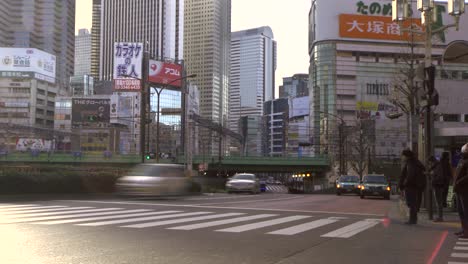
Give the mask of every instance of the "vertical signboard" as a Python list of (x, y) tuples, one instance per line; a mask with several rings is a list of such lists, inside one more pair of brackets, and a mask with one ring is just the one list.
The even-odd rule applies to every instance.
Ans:
[(143, 47), (142, 43), (115, 42), (114, 45), (114, 63), (113, 68), (114, 90), (117, 91), (138, 91), (141, 89), (142, 71), (143, 51)]

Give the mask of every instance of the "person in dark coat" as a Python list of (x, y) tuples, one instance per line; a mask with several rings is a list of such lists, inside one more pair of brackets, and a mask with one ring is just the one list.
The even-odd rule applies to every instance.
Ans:
[(430, 173), (432, 177), (432, 185), (436, 200), (438, 212), (438, 217), (433, 221), (438, 222), (443, 222), (443, 209), (446, 202), (445, 190), (447, 189), (450, 183), (452, 176), (452, 170), (450, 162), (448, 152), (443, 152), (440, 162), (432, 156), (428, 159), (431, 165), (430, 169)]
[(460, 220), (461, 220), (462, 231), (459, 238), (468, 238), (468, 144), (465, 144), (461, 150), (461, 159), (458, 164), (455, 175), (454, 184), (454, 190), (457, 194)]
[(426, 185), (425, 167), (415, 156), (411, 150), (407, 149), (402, 152), (403, 164), (399, 184), (400, 191), (404, 191), (405, 198), (410, 211), (409, 222), (408, 220), (407, 224), (417, 224), (417, 215), (422, 198), (422, 195)]

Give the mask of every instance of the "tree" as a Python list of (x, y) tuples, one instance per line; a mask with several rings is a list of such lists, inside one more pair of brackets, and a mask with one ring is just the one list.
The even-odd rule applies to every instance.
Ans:
[(369, 167), (371, 160), (371, 155), (374, 151), (375, 139), (375, 121), (371, 120), (358, 120), (356, 123), (356, 127), (351, 131), (355, 131), (352, 134), (348, 135), (349, 140), (348, 142), (349, 150), (348, 157), (349, 163), (352, 169), (362, 178), (365, 172)]

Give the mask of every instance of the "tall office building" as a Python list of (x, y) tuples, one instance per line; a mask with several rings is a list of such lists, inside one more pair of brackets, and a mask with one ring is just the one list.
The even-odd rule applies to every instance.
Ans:
[(299, 97), (308, 96), (309, 94), (308, 81), (309, 83), (309, 75), (307, 74), (296, 74), (291, 77), (284, 77), (283, 80), (283, 85), (279, 86), (279, 97), (282, 98), (289, 98), (287, 97), (295, 98)]
[[(195, 0), (186, 0), (185, 5), (184, 56), (187, 74), (197, 74), (196, 78), (191, 81), (198, 86), (200, 90), (200, 115), (210, 119), (226, 127), (228, 120), (229, 76), (230, 60), (231, 10), (231, 0), (207, 0), (203, 1)], [(218, 143), (219, 138), (212, 132), (206, 131), (201, 134), (203, 142), (211, 154), (219, 153), (221, 144)]]
[(77, 36), (75, 38), (75, 60), (74, 75), (77, 76), (89, 75), (91, 72), (91, 35), (88, 29), (80, 29)]
[(110, 0), (93, 0), (92, 57), (92, 67), (91, 72), (93, 76), (101, 80), (111, 80), (113, 71), (113, 64), (114, 42), (140, 42), (144, 44), (144, 48), (148, 51), (151, 57), (163, 59), (176, 60), (181, 60), (183, 57), (183, 20), (184, 0), (124, 0), (120, 1)]
[(56, 55), (57, 63), (56, 83), (64, 84), (68, 83), (69, 76), (73, 75), (74, 59), (75, 0), (43, 0), (39, 1), (23, 0), (2, 0), (0, 3), (0, 41), (0, 46), (6, 47), (35, 48)]
[(238, 132), (238, 123), (240, 117), (252, 115), (263, 115), (263, 102), (274, 99), (276, 61), (276, 41), (273, 40), (273, 33), (270, 27), (259, 27), (261, 28), (250, 29), (231, 33), (231, 80), (229, 92), (229, 126), (231, 130)]

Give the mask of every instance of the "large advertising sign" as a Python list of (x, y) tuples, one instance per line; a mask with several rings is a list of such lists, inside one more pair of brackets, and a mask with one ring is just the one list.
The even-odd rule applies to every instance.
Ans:
[(53, 141), (40, 139), (32, 138), (18, 138), (16, 142), (16, 150), (21, 151), (33, 151), (31, 150), (40, 151), (46, 151), (51, 150), (53, 145), (52, 142)]
[(56, 73), (56, 58), (54, 55), (32, 48), (0, 48), (0, 72), (2, 72), (2, 76), (27, 76), (27, 73), (34, 73), (34, 77), (48, 82), (55, 83)]
[(182, 65), (178, 64), (159, 61), (154, 60), (150, 60), (149, 65), (149, 82), (153, 83), (166, 85), (170, 84), (172, 86), (177, 87), (181, 87), (182, 83), (180, 79), (182, 75)]
[(110, 113), (111, 123), (117, 123), (125, 125), (130, 126), (134, 118), (134, 113), (137, 111), (134, 107), (136, 101), (135, 97), (130, 94), (120, 93), (122, 94), (113, 94), (111, 97)]
[(72, 126), (92, 126), (92, 124), (110, 123), (110, 99), (72, 99)]
[[(139, 91), (141, 86), (140, 81), (142, 77), (143, 46), (142, 43), (138, 43), (116, 42), (114, 45), (114, 56), (113, 79), (115, 80), (114, 85), (114, 90), (119, 91)], [(120, 81), (118, 80), (125, 79), (125, 81)]]
[(301, 116), (305, 116), (310, 114), (310, 101), (309, 96), (305, 96), (303, 97), (299, 97), (290, 99), (289, 108), (289, 118), (297, 117)]

